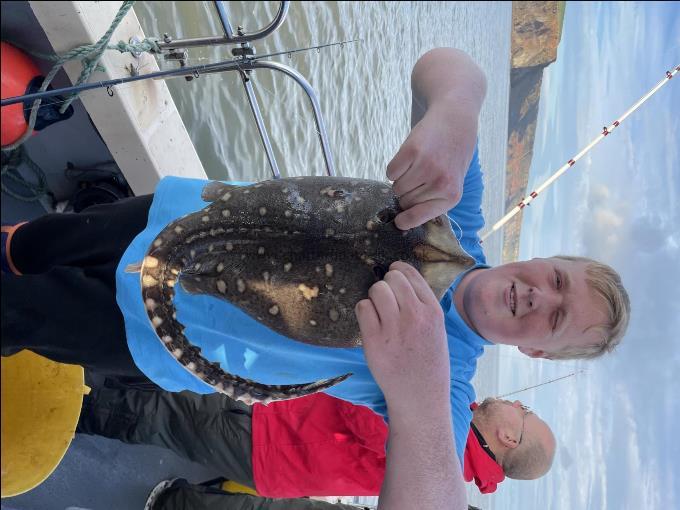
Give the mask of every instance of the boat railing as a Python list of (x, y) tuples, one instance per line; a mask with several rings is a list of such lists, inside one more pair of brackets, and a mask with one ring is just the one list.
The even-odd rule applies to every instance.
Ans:
[[(252, 74), (255, 69), (266, 69), (279, 72), (293, 79), (303, 90), (310, 101), (328, 175), (335, 175), (334, 164), (319, 101), (315, 91), (307, 79), (293, 68), (279, 62), (259, 60), (254, 60), (255, 50), (250, 43), (268, 36), (281, 26), (285, 19), (289, 8), (289, 1), (281, 1), (277, 13), (268, 25), (257, 31), (247, 34), (242, 27), (238, 26), (235, 32), (232, 26), (226, 2), (216, 1), (214, 3), (223, 31), (223, 35), (218, 35), (185, 39), (174, 39), (166, 33), (158, 44), (167, 59), (177, 61), (184, 67), (188, 59), (186, 48), (231, 44), (239, 45), (230, 50), (240, 65), (211, 69), (210, 73), (234, 70), (239, 72), (259, 133), (274, 178), (280, 178), (280, 172), (255, 92)], [(193, 79), (196, 75), (185, 76), (187, 80)]]

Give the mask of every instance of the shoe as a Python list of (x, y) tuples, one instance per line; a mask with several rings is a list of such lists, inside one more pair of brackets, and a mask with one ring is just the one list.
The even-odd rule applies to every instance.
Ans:
[(2, 273), (19, 275), (23, 274), (15, 267), (10, 254), (10, 244), (13, 236), (17, 229), (27, 222), (23, 222), (15, 225), (2, 225), (1, 230), (1, 235), (0, 244), (1, 252), (0, 269)]
[(159, 498), (169, 489), (174, 487), (188, 485), (188, 480), (181, 478), (174, 478), (172, 479), (164, 480), (158, 483), (151, 491), (145, 504), (144, 510), (158, 510), (155, 504), (159, 502)]

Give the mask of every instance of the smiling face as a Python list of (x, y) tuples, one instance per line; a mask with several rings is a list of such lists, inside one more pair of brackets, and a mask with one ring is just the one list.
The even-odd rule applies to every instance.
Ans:
[(597, 326), (605, 325), (607, 321), (604, 304), (586, 284), (586, 262), (549, 258), (508, 264), (489, 269), (472, 271), (464, 278), (454, 296), (454, 303), (465, 322), (481, 336), (494, 343), (518, 346), (520, 351), (532, 357), (550, 357), (550, 353), (558, 352), (566, 347), (593, 345), (603, 342), (603, 334)]

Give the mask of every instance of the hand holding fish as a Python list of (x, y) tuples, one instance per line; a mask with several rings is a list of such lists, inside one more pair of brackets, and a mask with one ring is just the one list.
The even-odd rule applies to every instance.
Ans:
[(465, 508), (465, 490), (453, 438), (450, 399), (450, 370), (447, 341), (442, 310), (436, 298), (421, 275), (411, 265), (401, 262), (394, 262), (383, 280), (374, 284), (369, 291), (369, 299), (360, 301), (355, 308), (364, 342), (363, 347), (369, 368), (385, 397), (390, 422), (385, 475), (380, 494), (380, 508), (398, 509), (425, 508)]
[(464, 179), (474, 151), (476, 140), (477, 122), (474, 116), (463, 126), (453, 125), (446, 110), (430, 108), (422, 119), (413, 129), (387, 168), (387, 177), (394, 181), (393, 190), (399, 198), (400, 206), (405, 210), (396, 217), (395, 223), (398, 228), (405, 230), (416, 227), (435, 217), (445, 213), (456, 205), (462, 196)]
[(394, 262), (383, 279), (372, 286), (369, 291), (369, 298), (359, 302), (355, 308), (363, 340), (363, 345), (368, 365), (386, 399), (389, 415), (402, 408), (415, 415), (414, 410), (421, 407), (430, 408), (438, 402), (447, 404), (449, 397), (450, 374), (448, 350), (442, 309), (427, 283), (414, 267), (403, 262)]
[(479, 113), (486, 93), (486, 79), (484, 73), (466, 52), (452, 48), (436, 48), (423, 55), (415, 65), (411, 77), (412, 99), (411, 132), (387, 167), (387, 177), (394, 182), (393, 188), (404, 211), (396, 217), (395, 223), (398, 228), (405, 230), (418, 226), (433, 218), (445, 213), (457, 204), (462, 196), (464, 179), (475, 149)]

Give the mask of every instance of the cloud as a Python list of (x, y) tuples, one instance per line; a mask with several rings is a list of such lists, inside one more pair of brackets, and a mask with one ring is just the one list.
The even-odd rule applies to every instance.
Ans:
[[(590, 374), (533, 391), (529, 400), (552, 427), (561, 445), (551, 473), (530, 486), (513, 488), (494, 501), (494, 508), (549, 508), (553, 510), (635, 508), (654, 510), (678, 507), (677, 459), (680, 455), (680, 442), (676, 441), (680, 409), (677, 404), (677, 375), (680, 371), (680, 207), (680, 119), (672, 106), (680, 103), (680, 85), (671, 81), (596, 147), (525, 212), (521, 258), (548, 255), (555, 251), (573, 252), (598, 259), (613, 266), (620, 274), (631, 298), (632, 312), (628, 334), (613, 354), (588, 364)], [(556, 169), (565, 150), (567, 159), (592, 140), (604, 124), (612, 122), (661, 79), (667, 66), (676, 64), (680, 55), (677, 34), (680, 29), (680, 5), (676, 3), (574, 3), (568, 4), (560, 58), (545, 71), (550, 94), (542, 105), (550, 105), (550, 112), (537, 127), (535, 162), (530, 178), (542, 181), (541, 171)], [(561, 374), (557, 366), (543, 363), (536, 367), (544, 381)], [(555, 140), (558, 125), (560, 137)]]
[[(668, 185), (666, 191), (666, 202), (669, 208), (668, 212), (671, 218), (677, 220), (680, 215), (678, 211), (677, 199), (678, 190), (680, 190), (680, 180), (677, 169), (677, 162), (680, 161), (680, 152), (677, 141), (680, 139), (680, 130), (678, 127), (680, 123), (676, 116), (673, 120), (667, 118), (669, 129), (665, 130), (665, 144), (666, 149), (665, 156), (665, 163), (663, 171), (664, 179)], [(669, 112), (664, 113), (669, 116)]]
[(666, 239), (672, 238), (676, 233), (674, 229), (671, 225), (666, 225), (659, 217), (654, 214), (634, 219), (631, 224), (629, 234), (631, 242), (635, 244), (636, 249), (644, 253), (652, 254), (659, 251), (663, 252), (673, 248), (666, 243)]
[(559, 450), (560, 464), (561, 468), (566, 471), (573, 466), (574, 462), (573, 456), (569, 453), (569, 449), (565, 445), (561, 445)]
[(661, 506), (662, 500), (661, 494), (667, 488), (660, 484), (661, 474), (658, 464), (654, 458), (649, 458), (641, 470), (639, 466), (631, 472), (632, 477), (637, 476), (640, 485), (634, 484), (628, 485), (628, 491), (626, 503), (637, 508), (670, 508), (670, 506)]
[(589, 198), (589, 205), (591, 208), (595, 204), (609, 200), (611, 193), (608, 187), (604, 185), (600, 184), (596, 184), (591, 190)]
[(575, 226), (582, 243), (584, 253), (589, 256), (606, 260), (613, 260), (623, 250), (629, 236), (627, 231), (629, 227), (627, 219), (629, 212), (629, 203), (621, 198), (617, 191), (603, 185), (599, 184), (592, 187), (586, 198), (586, 207)]

